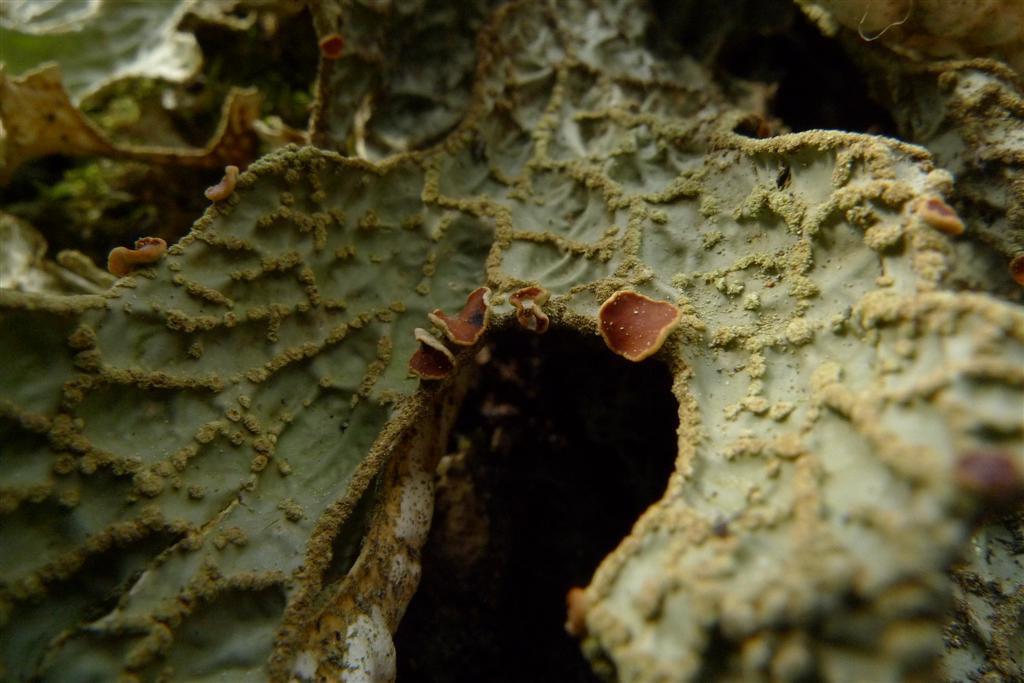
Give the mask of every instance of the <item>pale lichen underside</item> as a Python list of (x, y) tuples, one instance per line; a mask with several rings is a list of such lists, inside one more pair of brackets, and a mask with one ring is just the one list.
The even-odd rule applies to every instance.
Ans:
[(145, 0), (96, 0), (86, 3), (69, 0), (41, 3), (30, 0), (9, 0), (0, 13), (0, 62), (4, 62), (12, 74), (21, 74), (45, 62), (56, 62), (63, 71), (65, 85), (76, 104), (85, 97), (120, 79), (139, 76), (182, 82), (197, 73), (202, 63), (202, 57), (195, 36), (178, 30), (178, 25), (191, 7), (187, 0), (152, 2)]
[[(452, 392), (419, 390), (405, 369), (430, 310), (458, 311), (470, 291), (483, 284), (494, 290), (495, 323), (513, 315), (506, 296), (523, 285), (540, 284), (553, 294), (544, 307), (554, 323), (596, 335), (596, 309), (612, 292), (626, 288), (679, 305), (683, 319), (658, 356), (672, 370), (680, 417), (678, 462), (665, 494), (602, 565), (585, 593), (586, 649), (598, 667), (610, 660), (623, 680), (692, 680), (703, 672), (701, 656), (713, 636), (729, 656), (712, 674), (721, 680), (764, 677), (887, 680), (932, 669), (947, 583), (943, 571), (967, 531), (950, 473), (957, 453), (977, 447), (1021, 448), (1024, 313), (984, 295), (947, 292), (940, 284), (952, 258), (951, 239), (919, 221), (910, 209), (916, 197), (947, 191), (951, 182), (922, 149), (870, 136), (821, 131), (756, 141), (731, 132), (740, 117), (693, 62), (657, 62), (643, 47), (643, 17), (628, 3), (603, 7), (522, 3), (499, 8), (478, 38), (473, 96), (458, 127), (439, 146), (374, 164), (310, 148), (286, 150), (251, 165), (228, 200), (212, 208), (157, 266), (125, 279), (103, 296), (47, 297), (0, 292), (0, 348), (23, 363), (0, 367), (2, 438), (11, 445), (0, 480), (4, 639), (7, 671), (126, 671), (195, 680), (227, 670), (303, 678), (362, 661), (387, 672), (389, 637), (414, 586), (420, 536), (379, 512), (348, 577), (329, 581), (334, 543), (361, 497), (390, 460), (380, 505), (402, 505), (403, 485), (417, 489), (446, 428)], [(117, 602), (96, 615), (94, 601), (72, 601), (56, 623), (37, 616), (33, 605), (48, 605), (112, 547), (125, 576)], [(218, 626), (197, 635), (188, 625), (219, 604)], [(381, 562), (402, 546), (401, 590)]]
[(232, 89), (223, 103), (217, 131), (203, 148), (147, 146), (115, 142), (73, 104), (62, 83), (61, 70), (53, 64), (44, 64), (16, 78), (0, 71), (0, 113), (4, 126), (0, 150), (0, 182), (6, 183), (20, 165), (38, 157), (55, 154), (74, 156), (100, 155), (120, 159), (130, 159), (153, 164), (168, 164), (215, 169), (227, 162), (248, 158), (254, 151), (254, 140), (251, 128), (259, 113), (262, 96), (253, 89)]

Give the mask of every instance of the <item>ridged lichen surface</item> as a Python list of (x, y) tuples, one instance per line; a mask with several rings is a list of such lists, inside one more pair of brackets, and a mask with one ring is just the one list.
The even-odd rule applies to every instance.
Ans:
[[(393, 633), (415, 588), (432, 508), (432, 473), (472, 368), (473, 349), (459, 351), (451, 379), (423, 385), (407, 373), (416, 329), (435, 308), (457, 312), (472, 289), (491, 288), (494, 327), (516, 325), (508, 295), (527, 284), (546, 287), (551, 324), (596, 338), (598, 307), (625, 288), (678, 306), (682, 321), (651, 361), (670, 368), (679, 419), (676, 465), (663, 494), (597, 569), (581, 597), (584, 651), (598, 673), (626, 681), (934, 680), (941, 675), (942, 630), (956, 601), (946, 569), (960, 554), (978, 501), (959, 489), (953, 472), (966, 452), (999, 451), (1024, 467), (1024, 312), (1019, 305), (981, 291), (953, 291), (945, 282), (958, 263), (957, 240), (927, 221), (920, 203), (952, 193), (954, 181), (925, 148), (878, 136), (820, 130), (758, 139), (740, 133), (750, 119), (695, 61), (654, 56), (644, 45), (648, 17), (635, 3), (511, 3), (459, 24), (450, 46), (459, 56), (435, 106), (409, 107), (407, 117), (433, 112), (419, 140), (414, 118), (375, 118), (322, 63), (312, 147), (285, 149), (250, 165), (230, 198), (211, 207), (163, 259), (95, 295), (60, 296), (0, 290), (0, 350), (10, 362), (0, 363), (0, 658), (5, 678), (215, 680), (387, 680), (395, 676)], [(358, 18), (323, 10), (320, 33), (359, 28)], [(378, 78), (401, 94), (403, 80), (383, 66)], [(375, 161), (339, 154), (359, 147)]]

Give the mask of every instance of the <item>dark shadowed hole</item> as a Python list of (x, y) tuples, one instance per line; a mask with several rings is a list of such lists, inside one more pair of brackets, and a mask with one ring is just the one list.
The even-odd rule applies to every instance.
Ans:
[(768, 114), (781, 120), (793, 132), (815, 129), (830, 129), (896, 136), (896, 125), (887, 110), (869, 98), (867, 83), (838, 40), (828, 38), (789, 0), (649, 0), (655, 17), (649, 42), (658, 52), (683, 51), (708, 65), (725, 78), (717, 79), (728, 87), (728, 77), (778, 86), (769, 103)]
[(345, 577), (355, 562), (362, 547), (369, 521), (369, 516), (376, 498), (378, 483), (375, 479), (360, 498), (352, 512), (338, 530), (332, 543), (331, 554), (331, 560), (324, 573), (323, 582), (326, 585), (339, 581)]
[(396, 635), (399, 681), (587, 681), (596, 680), (577, 643), (564, 631), (566, 593), (572, 586), (586, 586), (600, 561), (626, 536), (639, 515), (663, 494), (676, 454), (677, 404), (671, 392), (671, 376), (665, 367), (653, 359), (636, 365), (611, 354), (598, 339), (553, 329), (542, 337), (513, 330), (496, 334), (483, 352), (490, 354), (465, 402), (447, 455), (439, 468), (438, 498), (431, 534), (425, 549), (421, 584)]
[[(203, 72), (187, 85), (190, 94), (195, 98), (212, 97), (219, 102), (231, 87), (258, 87), (264, 98), (261, 112), (264, 116), (273, 114), (281, 117), (284, 123), (294, 128), (303, 129), (307, 123), (320, 54), (312, 18), (308, 8), (289, 16), (281, 15), (272, 25), (258, 20), (244, 32), (191, 16), (186, 18), (186, 28), (194, 33), (204, 56)], [(205, 109), (201, 121), (190, 121), (191, 127), (208, 126), (211, 131), (219, 121), (219, 109)], [(206, 143), (206, 133), (198, 132), (192, 142), (199, 146)]]

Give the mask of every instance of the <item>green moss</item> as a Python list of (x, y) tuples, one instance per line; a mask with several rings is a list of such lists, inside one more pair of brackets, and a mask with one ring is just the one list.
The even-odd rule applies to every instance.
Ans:
[(187, 231), (198, 211), (207, 203), (201, 192), (210, 181), (194, 171), (169, 168), (156, 168), (135, 162), (99, 159), (74, 163), (62, 171), (50, 161), (36, 162), (21, 170), (14, 182), (12, 201), (4, 209), (33, 225), (46, 237), (52, 254), (64, 249), (77, 249), (87, 254), (96, 263), (105, 265), (107, 253), (115, 246), (129, 245), (140, 236), (157, 236), (173, 243)]
[[(191, 88), (186, 87), (180, 95), (183, 99), (200, 98), (221, 102), (231, 86), (256, 87), (264, 98), (260, 116), (278, 115), (287, 125), (299, 130), (306, 128), (313, 99), (313, 91), (319, 54), (311, 19), (307, 11), (277, 16), (272, 31), (258, 21), (243, 31), (192, 19), (190, 24), (206, 58), (200, 75)], [(217, 109), (207, 107), (190, 115), (191, 122), (202, 126), (215, 124)]]

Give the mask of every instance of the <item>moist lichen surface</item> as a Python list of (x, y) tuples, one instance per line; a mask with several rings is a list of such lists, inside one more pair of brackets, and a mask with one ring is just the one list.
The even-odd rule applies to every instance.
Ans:
[[(652, 53), (645, 45), (650, 18), (641, 5), (623, 2), (521, 2), (454, 13), (443, 3), (317, 4), (312, 15), (320, 35), (344, 35), (347, 53), (321, 63), (308, 147), (290, 146), (257, 160), (164, 256), (90, 295), (0, 291), (0, 676), (10, 679), (389, 680), (396, 675), (393, 635), (416, 588), (433, 508), (434, 472), (475, 369), (475, 348), (453, 348), (456, 370), (442, 382), (419, 382), (407, 365), (431, 311), (458, 312), (476, 288), (490, 288), (491, 327), (516, 327), (511, 293), (535, 284), (551, 293), (543, 308), (553, 328), (598, 339), (598, 308), (623, 289), (678, 307), (679, 322), (650, 362), (667, 367), (678, 409), (675, 464), (661, 494), (595, 569), (582, 595), (581, 647), (597, 674), (626, 681), (885, 681), (1021, 677), (1020, 515), (977, 528), (986, 495), (962, 490), (955, 476), (960, 459), (974, 451), (999, 452), (1024, 469), (1024, 308), (993, 266), (1022, 248), (1020, 213), (985, 219), (1018, 195), (984, 190), (992, 173), (1019, 193), (1020, 119), (991, 107), (1021, 111), (1019, 83), (1007, 70), (972, 62), (937, 77), (891, 57), (889, 86), (918, 87), (947, 106), (919, 146), (887, 137), (828, 130), (749, 137), (755, 85), (722, 86), (698, 61)], [(918, 208), (930, 199), (959, 197), (950, 165), (966, 184), (961, 237), (936, 229)], [(985, 120), (1000, 120), (1005, 134), (990, 141), (979, 132)]]

